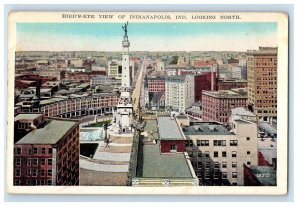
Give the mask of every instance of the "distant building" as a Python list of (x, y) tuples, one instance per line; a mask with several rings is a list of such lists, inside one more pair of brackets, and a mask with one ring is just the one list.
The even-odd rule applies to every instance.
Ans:
[(166, 89), (165, 102), (165, 106), (168, 107), (173, 110), (180, 112), (184, 112), (187, 108), (191, 107), (194, 102), (195, 102), (194, 87), (194, 76), (190, 75), (185, 75), (187, 76), (171, 76), (166, 78), (165, 91)]
[(216, 72), (210, 73), (212, 72), (206, 72), (204, 73), (195, 75), (194, 78), (195, 84), (194, 88), (195, 96), (195, 101), (202, 101), (202, 91), (206, 90), (210, 91), (214, 91), (216, 90), (217, 74)]
[(217, 81), (217, 90), (228, 90), (236, 88), (243, 88), (247, 87), (247, 80), (235, 79), (225, 79), (219, 78)]
[(24, 185), (28, 186), (39, 185), (79, 185), (79, 127), (77, 121), (57, 120), (53, 119), (51, 120), (47, 120), (43, 126), (38, 128), (34, 129), (14, 144), (14, 185)]
[(271, 47), (259, 47), (259, 51), (249, 51), (247, 54), (247, 60), (248, 82), (248, 99), (249, 105), (253, 107), (253, 112), (259, 117), (260, 121), (270, 122), (272, 125), (273, 121), (277, 119), (277, 48)]
[(45, 114), (45, 116), (50, 117), (66, 117), (64, 118), (73, 117), (77, 117), (89, 115), (101, 115), (112, 114), (113, 107), (114, 107), (118, 104), (119, 96), (117, 93), (112, 93), (108, 94), (95, 94), (87, 96), (80, 97), (74, 98), (70, 98), (67, 96), (63, 96), (55, 97), (45, 100), (41, 100), (38, 106), (34, 106), (32, 102), (19, 102), (16, 106), (21, 106), (21, 112), (28, 113), (37, 113), (41, 112)]
[(202, 94), (203, 121), (215, 121), (219, 122), (226, 123), (228, 122), (231, 114), (231, 109), (238, 107), (246, 107), (247, 105), (247, 95), (246, 88), (242, 88), (238, 89), (227, 90), (211, 91), (204, 91)]
[(243, 107), (237, 107), (232, 109), (231, 110), (231, 120), (241, 119), (255, 122), (257, 121), (256, 116), (256, 115)]
[(99, 85), (110, 84), (112, 83), (112, 79), (110, 77), (101, 75), (96, 75), (98, 76), (92, 76), (90, 80), (90, 86), (91, 88), (96, 86)]
[(188, 67), (190, 64), (189, 58), (184, 56), (179, 56), (177, 61), (177, 65), (180, 67)]
[(258, 161), (257, 152), (257, 124), (243, 120), (236, 120), (231, 123), (230, 127), (226, 127), (216, 122), (191, 122), (189, 126), (182, 128), (187, 140), (186, 149), (191, 159), (195, 172), (199, 179), (201, 185), (233, 185), (244, 186), (243, 164), (250, 166), (257, 166)]

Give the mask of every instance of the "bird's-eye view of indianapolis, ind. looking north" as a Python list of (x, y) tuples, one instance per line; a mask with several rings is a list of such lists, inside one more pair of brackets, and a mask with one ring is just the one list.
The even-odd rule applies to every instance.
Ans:
[(156, 23), (20, 23), (16, 24), (17, 46), (15, 53), (13, 167), (13, 186), (129, 186), (136, 187), (155, 186), (159, 187), (174, 186), (277, 186), (277, 62), (278, 56), (277, 23), (267, 22)]

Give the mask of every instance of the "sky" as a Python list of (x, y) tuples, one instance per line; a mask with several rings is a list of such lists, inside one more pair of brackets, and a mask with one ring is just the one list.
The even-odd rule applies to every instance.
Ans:
[[(232, 23), (227, 22), (225, 23), (129, 23), (128, 28), (128, 35), (130, 43), (130, 50), (133, 51), (246, 51), (250, 49), (257, 50), (259, 46), (277, 46), (277, 24), (270, 22), (252, 22)], [(121, 44), (124, 33), (121, 27), (124, 24), (118, 23), (17, 23), (17, 51), (122, 51), (122, 46)]]

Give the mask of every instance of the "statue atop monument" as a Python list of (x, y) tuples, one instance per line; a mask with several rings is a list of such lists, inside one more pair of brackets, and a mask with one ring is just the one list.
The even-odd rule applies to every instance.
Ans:
[(122, 29), (124, 30), (125, 34), (124, 36), (127, 36), (127, 32), (128, 20), (123, 27), (122, 25)]

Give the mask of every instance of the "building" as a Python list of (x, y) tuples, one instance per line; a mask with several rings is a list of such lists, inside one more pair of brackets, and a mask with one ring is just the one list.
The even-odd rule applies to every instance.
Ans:
[(249, 51), (247, 54), (247, 62), (248, 84), (248, 101), (249, 105), (253, 107), (254, 114), (258, 116), (260, 121), (268, 122), (272, 124), (277, 117), (277, 48), (269, 47), (259, 47), (259, 51)]
[(90, 87), (92, 88), (99, 85), (110, 84), (112, 83), (112, 79), (110, 77), (101, 75), (96, 75), (98, 76), (92, 76), (90, 80)]
[[(32, 130), (17, 142), (14, 144), (14, 185), (24, 185), (28, 186), (39, 185), (79, 185), (79, 125), (77, 121), (50, 119), (44, 122), (43, 126)], [(32, 120), (36, 119), (34, 116)]]
[(167, 117), (159, 117), (156, 119), (146, 120), (144, 131), (141, 135), (145, 143), (139, 148), (138, 163), (136, 175), (132, 179), (132, 186), (156, 186), (160, 187), (175, 186), (199, 186), (199, 181), (194, 171), (189, 157), (185, 150), (185, 138), (176, 119), (169, 116)]
[(52, 98), (39, 101), (38, 105), (34, 105), (32, 101), (25, 101), (17, 103), (16, 106), (21, 106), (21, 112), (26, 113), (44, 113), (46, 117), (64, 117), (64, 118), (85, 116), (88, 115), (99, 115), (112, 114), (113, 107), (114, 107), (118, 104), (119, 96), (117, 93), (113, 93), (109, 94), (96, 94), (80, 97), (73, 97), (75, 98), (65, 96), (61, 96), (53, 97)]
[(243, 165), (245, 164), (249, 166), (257, 166), (258, 162), (257, 151), (257, 124), (244, 120), (235, 120), (227, 127), (215, 122), (191, 122), (189, 126), (183, 127), (183, 132), (185, 135), (187, 140), (186, 149), (191, 159), (195, 172), (199, 179), (201, 185), (235, 185), (244, 186)]
[(215, 121), (223, 123), (227, 123), (229, 120), (231, 113), (231, 109), (238, 107), (247, 107), (247, 95), (246, 88), (242, 88), (238, 89), (227, 90), (211, 91), (206, 91), (202, 92), (202, 98), (203, 120), (206, 121)]
[(206, 90), (210, 91), (214, 91), (216, 90), (217, 74), (216, 72), (210, 73), (212, 72), (206, 72), (204, 73), (195, 75), (194, 78), (195, 83), (194, 84), (195, 101), (202, 101), (202, 91)]
[(228, 79), (218, 78), (217, 81), (217, 90), (228, 90), (236, 88), (243, 88), (247, 87), (247, 80), (239, 79)]
[(145, 101), (145, 105), (146, 107), (155, 108), (164, 108), (165, 104), (165, 77), (159, 77), (161, 76), (155, 77), (151, 77), (147, 76), (145, 79), (145, 87), (144, 91), (145, 95), (144, 97)]
[(240, 119), (256, 122), (257, 120), (256, 115), (255, 115), (251, 112), (243, 107), (238, 107), (231, 109), (231, 120)]
[(179, 56), (177, 61), (177, 65), (180, 67), (188, 67), (190, 63), (189, 58), (184, 56)]
[(192, 105), (195, 101), (195, 97), (194, 92), (195, 94), (194, 85), (194, 76), (190, 75), (185, 75), (187, 76), (171, 76), (166, 78), (165, 89), (165, 107), (168, 107), (174, 111), (183, 112), (188, 108), (192, 106)]

